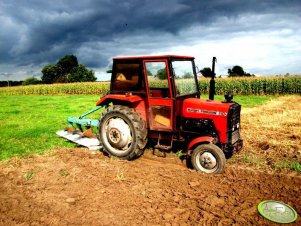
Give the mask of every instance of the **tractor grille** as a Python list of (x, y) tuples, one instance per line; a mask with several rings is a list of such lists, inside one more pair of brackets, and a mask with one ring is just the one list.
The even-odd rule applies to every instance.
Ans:
[(235, 130), (237, 131), (232, 132), (232, 136), (231, 143), (233, 144), (237, 142), (240, 138), (240, 135), (239, 130)]
[(241, 107), (240, 105), (235, 103), (235, 104), (232, 105), (229, 110), (228, 117), (227, 136), (227, 143), (235, 144), (240, 138), (240, 134), (239, 130), (240, 126), (240, 115)]

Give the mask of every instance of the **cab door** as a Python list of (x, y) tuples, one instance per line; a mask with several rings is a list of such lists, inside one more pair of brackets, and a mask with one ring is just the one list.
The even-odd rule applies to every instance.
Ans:
[(168, 69), (168, 61), (163, 59), (161, 60), (143, 60), (144, 68), (144, 72), (147, 83), (147, 92), (149, 119), (149, 125), (151, 130), (162, 131), (171, 131), (173, 128), (173, 113), (174, 109), (173, 104), (171, 84), (170, 77), (170, 73)]

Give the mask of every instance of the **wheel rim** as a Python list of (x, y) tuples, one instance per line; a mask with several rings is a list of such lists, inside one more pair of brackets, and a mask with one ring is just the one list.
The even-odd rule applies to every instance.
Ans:
[(218, 163), (216, 158), (211, 152), (207, 151), (203, 151), (203, 152), (198, 153), (196, 157), (196, 163), (199, 169), (204, 172), (209, 173), (211, 173), (215, 171), (218, 167)]
[(132, 135), (130, 127), (126, 122), (126, 121), (120, 118), (116, 117), (114, 118), (109, 118), (104, 124), (103, 130), (102, 131), (102, 135), (107, 145), (109, 145), (110, 149), (114, 152), (118, 152), (118, 153), (127, 151), (131, 145), (132, 141)]

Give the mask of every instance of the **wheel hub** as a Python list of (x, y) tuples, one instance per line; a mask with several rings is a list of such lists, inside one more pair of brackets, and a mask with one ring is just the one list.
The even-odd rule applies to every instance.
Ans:
[(209, 169), (209, 170), (214, 168), (215, 166), (216, 168), (217, 162), (217, 161), (215, 157), (209, 152), (205, 152), (200, 155), (200, 160), (201, 166), (205, 168), (205, 169)]
[(130, 128), (126, 122), (120, 118), (112, 118), (114, 119), (110, 119), (107, 123), (107, 127), (105, 130), (107, 139), (111, 146), (115, 148), (120, 149), (126, 148), (131, 141), (132, 138)]
[(120, 142), (121, 140), (121, 136), (120, 131), (115, 128), (111, 128), (113, 129), (110, 129), (109, 133), (109, 137), (110, 141), (116, 144)]

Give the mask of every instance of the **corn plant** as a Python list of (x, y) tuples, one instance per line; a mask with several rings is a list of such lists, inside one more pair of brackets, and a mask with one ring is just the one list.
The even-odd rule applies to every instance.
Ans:
[[(216, 78), (216, 94), (222, 95), (228, 92), (237, 95), (270, 95), (293, 94), (301, 94), (301, 76), (274, 76), (270, 77), (255, 77), (233, 78)], [(110, 88), (110, 82), (88, 82), (86, 83), (70, 83), (45, 85), (14, 86), (16, 87), (0, 87), (0, 95), (53, 95), (94, 94), (102, 94), (108, 92)], [(209, 79), (201, 78), (203, 79), (199, 79), (199, 86), (201, 93), (209, 93)], [(181, 90), (191, 90), (191, 84), (184, 81), (181, 85)], [(167, 84), (160, 84), (164, 81), (156, 81), (158, 84), (154, 84), (155, 81), (151, 81), (152, 87), (167, 87)]]

